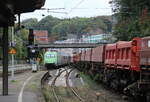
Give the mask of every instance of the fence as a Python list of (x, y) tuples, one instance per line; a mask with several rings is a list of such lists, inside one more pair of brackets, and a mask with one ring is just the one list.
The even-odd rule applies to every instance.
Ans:
[[(28, 64), (26, 60), (15, 60), (14, 63), (14, 65), (21, 64)], [(9, 61), (9, 65), (10, 67), (12, 63), (10, 59)], [(2, 60), (0, 60), (0, 66), (2, 66)]]

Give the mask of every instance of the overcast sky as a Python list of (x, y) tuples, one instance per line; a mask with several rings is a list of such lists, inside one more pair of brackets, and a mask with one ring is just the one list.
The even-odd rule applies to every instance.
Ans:
[[(111, 8), (111, 4), (110, 6), (109, 1), (112, 1), (110, 0), (46, 0), (46, 2), (43, 8), (47, 8), (52, 9), (56, 8), (57, 10), (49, 10), (49, 12), (46, 10), (36, 10), (35, 12), (22, 14), (21, 16), (21, 20), (27, 19), (30, 18), (37, 18), (39, 20), (43, 18), (45, 16), (41, 16), (43, 15), (48, 16), (46, 15), (51, 15), (55, 17), (62, 18), (67, 18), (78, 17), (76, 16), (81, 17), (90, 17), (102, 15), (111, 15), (112, 13)], [(57, 8), (63, 8), (58, 10)], [(53, 13), (55, 12), (57, 12), (59, 13)], [(60, 13), (58, 12), (62, 12), (63, 13)]]

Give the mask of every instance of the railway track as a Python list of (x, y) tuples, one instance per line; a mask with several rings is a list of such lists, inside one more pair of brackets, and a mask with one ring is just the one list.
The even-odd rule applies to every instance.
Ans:
[(57, 79), (62, 73), (66, 71), (66, 69), (62, 69), (64, 70), (59, 70), (59, 72), (53, 80), (51, 85), (54, 97), (55, 97), (56, 101), (57, 102), (61, 102), (58, 95), (57, 94), (56, 89), (54, 88), (56, 88), (55, 84)]
[[(102, 101), (103, 102), (104, 101), (105, 102), (109, 102), (109, 101), (105, 94), (102, 93), (104, 92), (98, 91), (100, 92), (96, 92), (96, 89), (95, 91), (91, 91), (91, 93), (95, 95), (95, 97), (92, 97), (96, 99), (94, 102), (99, 100), (100, 97)], [(79, 65), (74, 65), (73, 67), (74, 69), (78, 69), (79, 71), (80, 67)], [(87, 90), (92, 90), (87, 87), (87, 86), (83, 87)], [(91, 102), (87, 99), (89, 99), (88, 96), (84, 102), (86, 101), (87, 102)], [(77, 88), (77, 90), (78, 90), (78, 89)], [(110, 102), (111, 102), (111, 101), (110, 100)]]
[[(44, 89), (47, 89), (46, 94), (47, 92), (49, 96), (48, 100), (50, 100), (45, 102), (116, 102), (126, 102), (126, 101), (119, 99), (121, 98), (119, 95), (119, 97), (114, 94), (112, 93), (114, 92), (108, 92), (108, 90), (103, 89), (103, 86), (102, 89), (97, 89), (98, 87), (95, 89), (90, 89), (90, 87), (86, 86), (73, 87), (71, 82), (73, 82), (75, 86), (79, 84), (75, 83), (79, 80), (78, 79), (72, 80), (72, 78), (75, 78), (76, 74), (75, 68), (68, 66), (68, 68), (62, 68), (58, 70), (52, 70), (48, 73), (46, 73), (41, 82), (47, 84), (47, 87)], [(49, 75), (50, 73), (50, 77)]]
[[(67, 89), (71, 90), (69, 92), (73, 93), (71, 94), (77, 97), (75, 98), (80, 101), (78, 102), (85, 102), (85, 100), (81, 97), (76, 89), (70, 86), (69, 79), (69, 77), (71, 73), (74, 69), (69, 69), (72, 67), (67, 67), (69, 68), (64, 68), (60, 70), (59, 71), (55, 77), (53, 79), (52, 77), (51, 87), (50, 85), (52, 92), (53, 96), (56, 102), (62, 102), (59, 95), (58, 95), (57, 91), (56, 87), (57, 89), (56, 84), (56, 82), (58, 78), (59, 78), (61, 74), (65, 72), (66, 73), (65, 77), (66, 81), (65, 79), (66, 82), (66, 85)], [(47, 78), (50, 77), (49, 72), (45, 73), (46, 74), (42, 77), (41, 81), (41, 85), (43, 89), (44, 85), (44, 84), (48, 84), (48, 82), (45, 82), (49, 79)]]
[(68, 71), (66, 71), (66, 84), (69, 89), (70, 87), (70, 89), (73, 93), (81, 102), (85, 102), (85, 100), (81, 97), (80, 96), (76, 90), (72, 87), (71, 87), (69, 83), (69, 79), (70, 73), (75, 69), (71, 69), (68, 73)]
[(50, 75), (49, 76), (49, 71), (47, 71), (43, 76), (41, 80), (41, 89), (43, 89), (46, 81)]

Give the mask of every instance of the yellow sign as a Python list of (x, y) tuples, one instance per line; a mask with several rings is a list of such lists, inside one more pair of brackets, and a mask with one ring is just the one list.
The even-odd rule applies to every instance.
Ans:
[(8, 53), (11, 54), (16, 54), (16, 52), (17, 52), (15, 48), (11, 48)]

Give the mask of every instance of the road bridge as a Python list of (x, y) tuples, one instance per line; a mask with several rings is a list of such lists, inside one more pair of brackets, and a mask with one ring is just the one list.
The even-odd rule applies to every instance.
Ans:
[(28, 47), (33, 48), (92, 48), (105, 44), (103, 43), (96, 43), (98, 44), (90, 43), (62, 43), (60, 44), (37, 44), (28, 46)]

